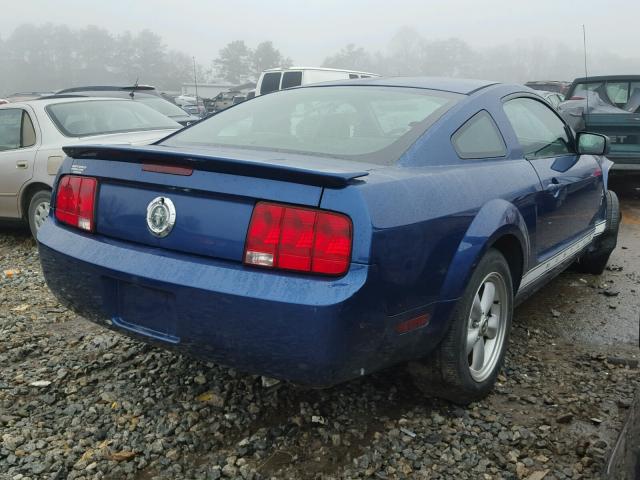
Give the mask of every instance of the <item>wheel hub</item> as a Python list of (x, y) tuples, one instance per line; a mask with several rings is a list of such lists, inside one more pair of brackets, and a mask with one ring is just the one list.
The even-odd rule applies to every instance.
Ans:
[(39, 203), (35, 209), (34, 216), (34, 222), (37, 230), (39, 229), (47, 218), (49, 214), (50, 205), (47, 201)]

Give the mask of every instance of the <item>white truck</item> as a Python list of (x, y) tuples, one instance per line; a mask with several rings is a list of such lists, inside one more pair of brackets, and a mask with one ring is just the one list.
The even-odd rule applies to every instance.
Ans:
[(260, 76), (256, 85), (255, 96), (257, 96), (275, 91), (298, 86), (330, 81), (338, 80), (379, 77), (381, 76), (374, 73), (358, 71), (316, 67), (292, 67), (288, 68), (274, 68), (263, 71)]

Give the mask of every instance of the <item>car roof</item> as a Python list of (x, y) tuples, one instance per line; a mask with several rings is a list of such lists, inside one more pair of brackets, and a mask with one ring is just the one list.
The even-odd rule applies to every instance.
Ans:
[(292, 67), (277, 67), (264, 70), (263, 73), (276, 72), (296, 71), (307, 70), (349, 73), (365, 75), (370, 75), (378, 77), (380, 76), (379, 74), (368, 72), (354, 70), (323, 67), (290, 66)]
[(576, 78), (572, 83), (585, 83), (590, 82), (609, 81), (640, 81), (640, 75), (606, 75), (604, 76), (593, 76)]
[(122, 91), (126, 92), (133, 91), (154, 91), (156, 90), (154, 86), (146, 85), (119, 86), (109, 85), (99, 85), (97, 86), (81, 86), (68, 88), (59, 90), (55, 93), (70, 93), (74, 92), (95, 91)]
[(412, 88), (436, 90), (469, 95), (479, 90), (500, 83), (492, 81), (468, 79), (462, 79), (438, 77), (383, 77), (381, 78), (374, 78), (343, 80), (311, 84), (301, 88), (312, 88), (315, 86), (340, 85), (351, 86), (356, 85), (379, 86), (401, 87)]
[(524, 84), (527, 85), (541, 85), (545, 84), (554, 85), (562, 85), (571, 83), (571, 82), (555, 80), (538, 80), (536, 81), (528, 81)]
[(102, 97), (60, 96), (61, 97), (53, 96), (45, 97), (29, 100), (18, 102), (16, 102), (0, 105), (0, 108), (12, 108), (20, 107), (32, 104), (36, 104), (41, 105), (45, 104), (50, 105), (50, 104), (83, 102), (96, 100), (113, 101), (118, 101), (123, 99)]

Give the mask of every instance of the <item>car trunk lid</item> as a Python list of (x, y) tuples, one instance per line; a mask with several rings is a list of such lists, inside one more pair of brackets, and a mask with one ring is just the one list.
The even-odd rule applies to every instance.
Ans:
[[(255, 151), (216, 150), (215, 154), (201, 150), (180, 150), (156, 146), (138, 148), (122, 146), (74, 146), (65, 148), (65, 152), (74, 159), (70, 172), (98, 178), (99, 184), (96, 215), (96, 232), (105, 236), (161, 248), (234, 261), (242, 261), (246, 234), (255, 202), (262, 200), (316, 207), (320, 204), (323, 188), (342, 188), (368, 174), (362, 167), (333, 159), (300, 157), (296, 155), (270, 154)], [(157, 199), (168, 199), (175, 209), (175, 222), (169, 235), (162, 236), (152, 233), (147, 221), (148, 207)], [(162, 169), (173, 173), (161, 173)]]

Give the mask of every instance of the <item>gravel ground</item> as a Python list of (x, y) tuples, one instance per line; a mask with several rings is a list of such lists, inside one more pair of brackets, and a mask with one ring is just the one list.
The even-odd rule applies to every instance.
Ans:
[[(638, 254), (628, 247), (615, 252), (614, 266), (601, 277), (565, 273), (517, 310), (506, 366), (493, 395), (466, 408), (421, 397), (400, 367), (326, 390), (306, 390), (283, 384), (265, 388), (260, 378), (160, 350), (97, 327), (61, 307), (47, 289), (40, 270), (35, 244), (25, 232), (3, 229), (0, 238), (0, 479), (138, 479), (297, 478), (554, 479), (599, 478), (639, 383), (637, 346)], [(640, 228), (633, 223), (635, 210), (627, 214), (621, 244), (638, 244)], [(585, 334), (610, 329), (611, 335)]]

